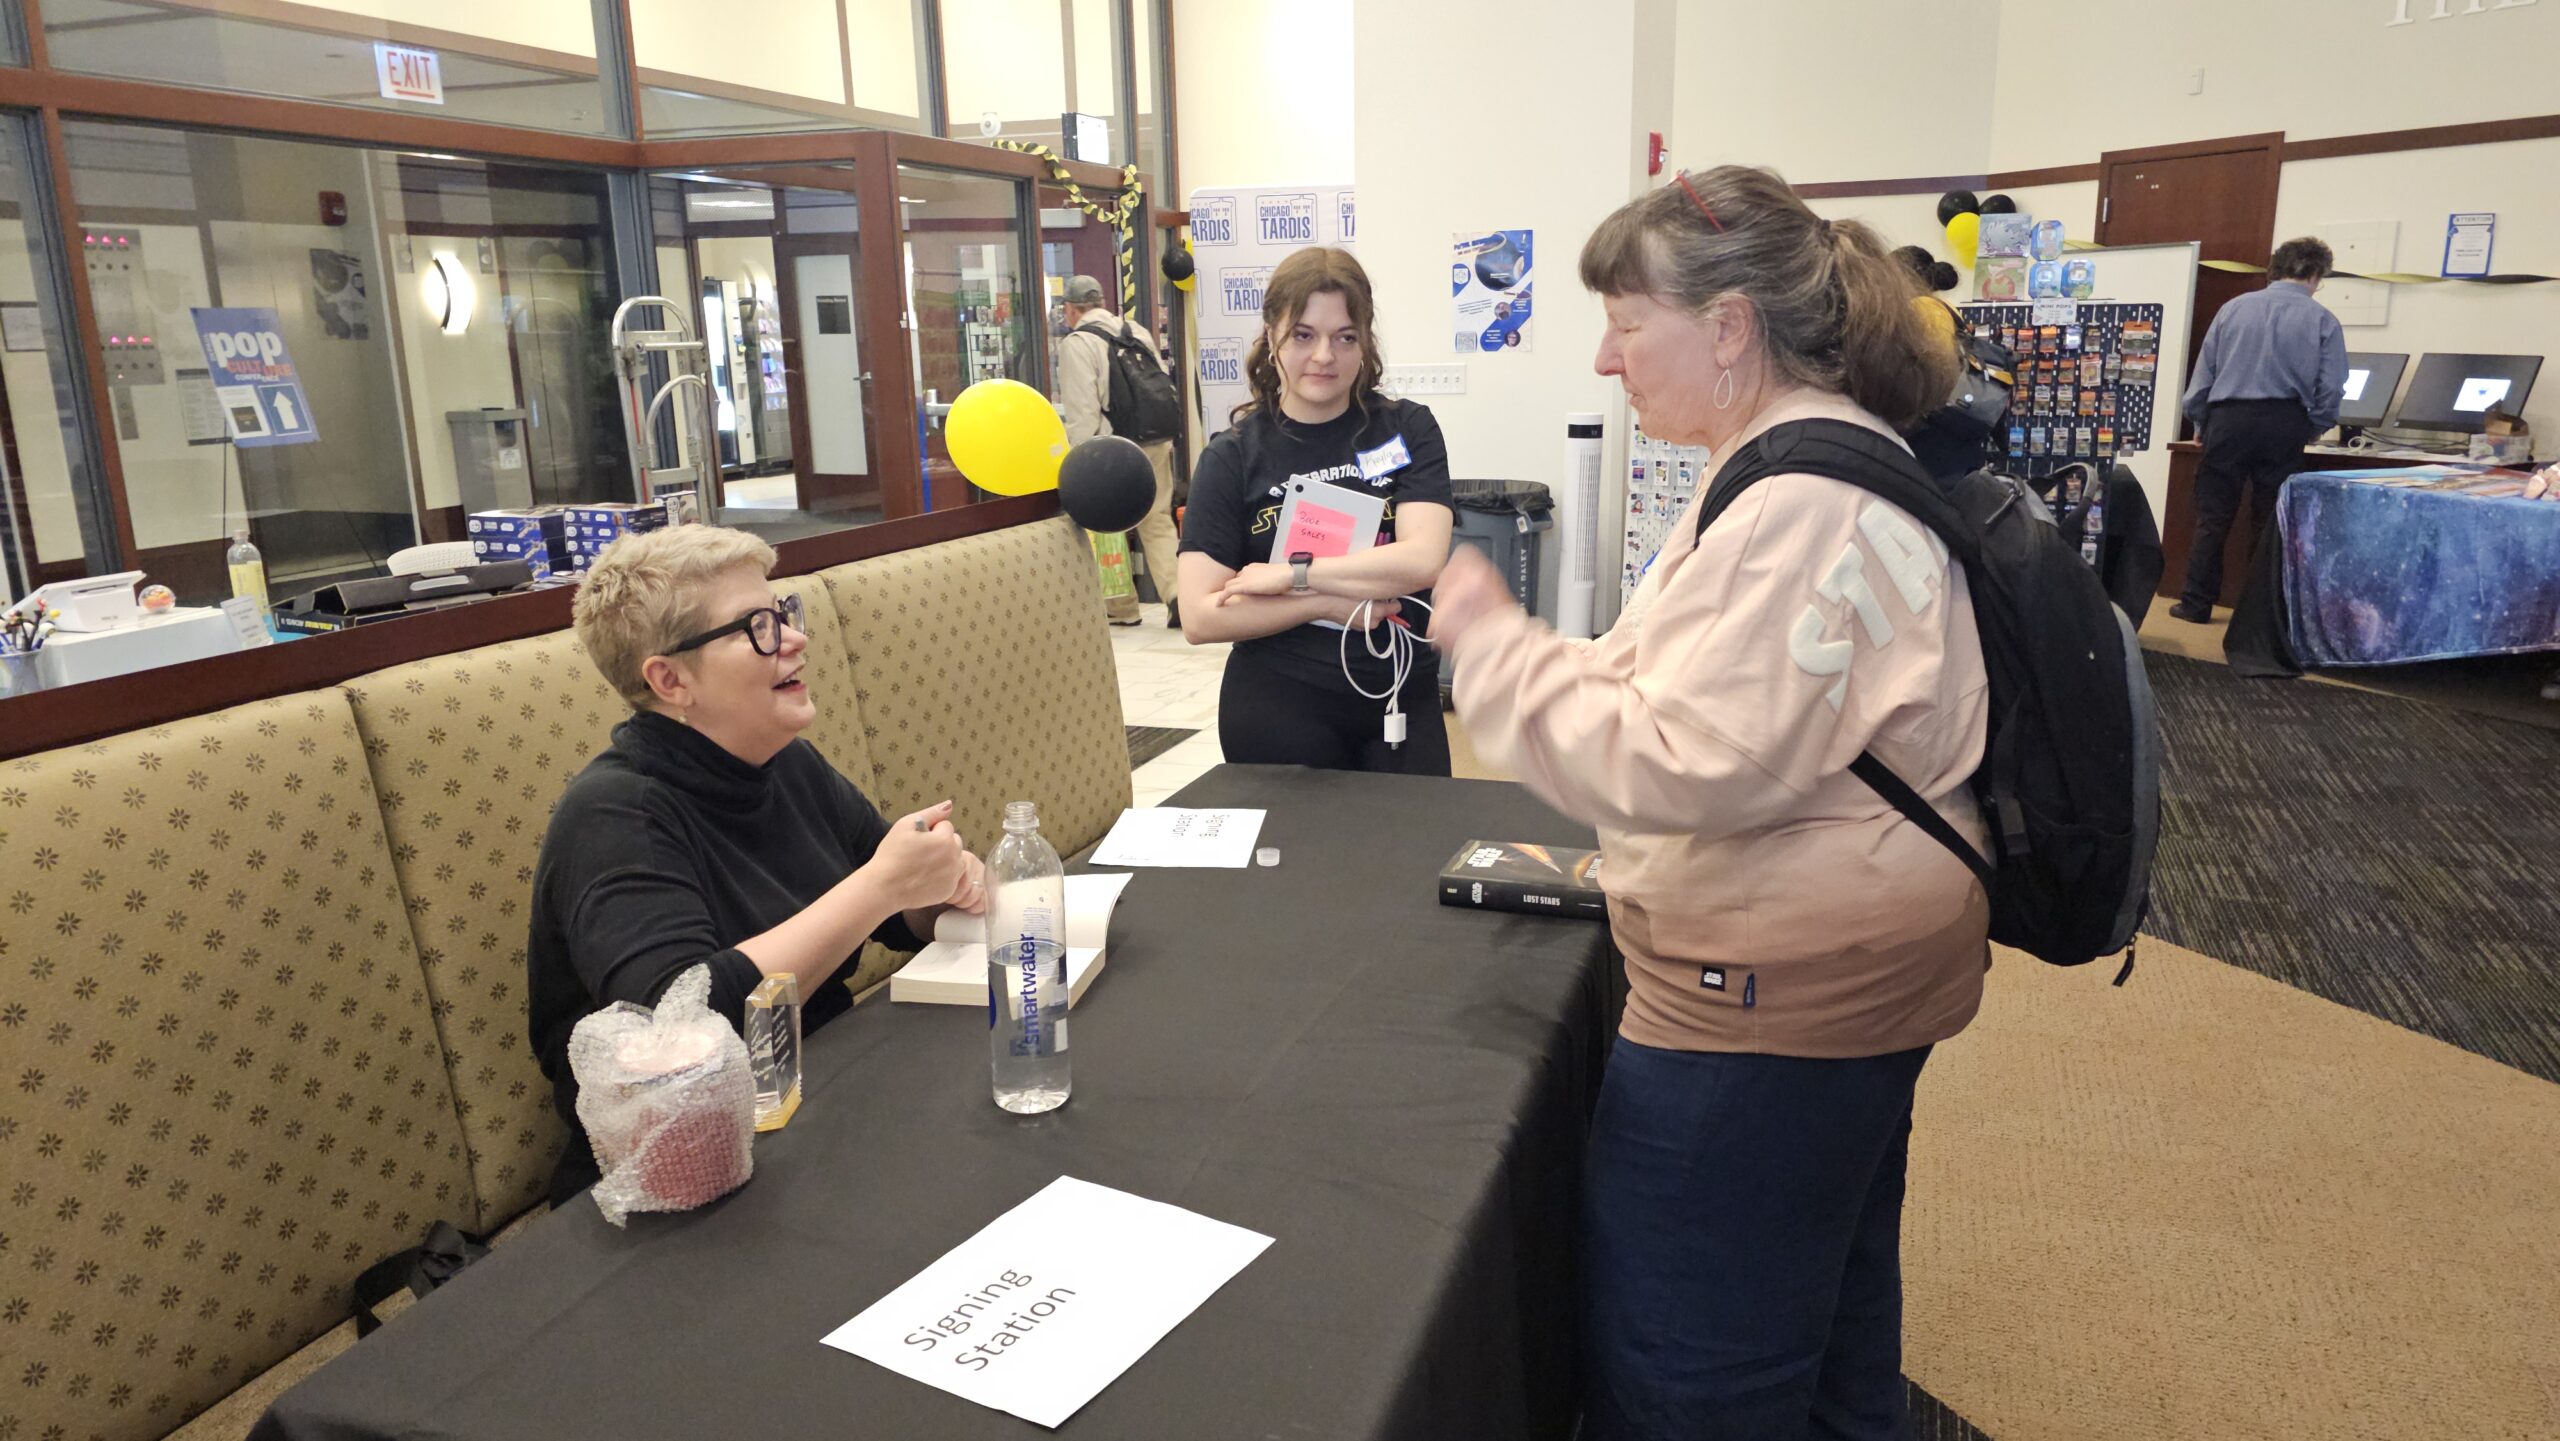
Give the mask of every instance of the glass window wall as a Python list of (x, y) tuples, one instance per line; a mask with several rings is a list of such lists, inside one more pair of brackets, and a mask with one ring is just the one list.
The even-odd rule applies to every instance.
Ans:
[(587, 135), (606, 135), (611, 125), (598, 73), (592, 0), (333, 0), (270, 5), (213, 5), (201, 0), (43, 0), (42, 13), (49, 63), (56, 69), (153, 81), (190, 88), (296, 98), (426, 116)]
[(31, 117), (0, 113), (0, 473), (0, 582), (11, 600), (40, 583), (80, 577), (117, 551), (113, 510), (87, 439), (78, 397), (87, 389), (77, 339), (41, 187), (30, 183), (42, 162), (37, 126)]
[(940, 0), (950, 133), (955, 138), (1004, 138), (1043, 143), (1069, 156), (1063, 119), (1071, 113), (1099, 118), (1105, 127), (1107, 153), (1080, 157), (1114, 165), (1126, 162), (1130, 146), (1119, 86), (1123, 0)]
[[(109, 354), (110, 405), (137, 553), (127, 562), (196, 604), (226, 595), (225, 537), (245, 528), (262, 550), (276, 599), (384, 569), (394, 552), (419, 543), (462, 538), (468, 511), (630, 496), (632, 487), (606, 336), (616, 297), (603, 176), (564, 169), (82, 120), (65, 126), (80, 228), (93, 300)], [(271, 326), (301, 383), (293, 403), (239, 413), (214, 387), (203, 333)]]
[[(860, 219), (852, 166), (789, 166), (795, 184), (763, 179), (759, 168), (653, 176), (652, 206), (661, 294), (685, 297), (691, 327), (706, 338), (710, 433), (718, 450), (722, 514), (731, 523), (770, 529), (820, 521), (825, 529), (882, 518), (883, 501)], [(680, 432), (667, 438), (690, 462), (692, 439)]]
[(654, 139), (850, 126), (916, 132), (928, 130), (924, 0), (633, 0), (630, 9), (643, 131)]
[(1017, 379), (1045, 391), (1049, 316), (1031, 289), (1024, 237), (1025, 183), (1011, 179), (909, 165), (898, 170), (911, 370), (924, 420), (924, 475), (927, 509), (942, 509), (984, 496), (967, 483), (951, 460), (942, 426), (951, 401), (970, 385), (993, 378)]

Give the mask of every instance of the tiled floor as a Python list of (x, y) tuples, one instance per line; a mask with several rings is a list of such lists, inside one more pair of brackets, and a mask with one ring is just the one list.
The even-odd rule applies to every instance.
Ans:
[(1193, 646), (1177, 630), (1166, 628), (1163, 606), (1143, 606), (1144, 625), (1111, 628), (1124, 720), (1126, 725), (1192, 728), (1199, 732), (1133, 772), (1133, 804), (1154, 806), (1223, 759), (1216, 733), (1218, 691), (1228, 648), (1225, 644)]

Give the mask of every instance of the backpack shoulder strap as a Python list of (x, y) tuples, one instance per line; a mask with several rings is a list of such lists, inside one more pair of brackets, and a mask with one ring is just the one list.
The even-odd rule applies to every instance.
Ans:
[(1145, 348), (1130, 332), (1129, 325), (1124, 319), (1119, 330), (1115, 331), (1099, 320), (1078, 327), (1074, 333), (1091, 335), (1102, 341), (1111, 349), (1143, 352)]
[(1970, 559), (1979, 549), (1947, 495), (1906, 450), (1865, 427), (1829, 418), (1777, 425), (1737, 450), (1715, 473), (1696, 525), (1698, 537), (1751, 485), (1777, 474), (1812, 474), (1858, 486), (1899, 507), (1930, 528), (1962, 558)]
[[(1736, 451), (1718, 470), (1700, 512), (1697, 534), (1702, 538), (1709, 525), (1748, 487), (1775, 474), (1813, 474), (1855, 485), (1899, 507), (1939, 534), (1961, 561), (1976, 558), (1980, 549), (1952, 503), (1907, 452), (1867, 428), (1838, 420), (1823, 419), (1779, 424)], [(1989, 864), (1921, 795), (1868, 750), (1854, 760), (1849, 769), (1912, 822), (1956, 856), (1989, 888), (1994, 874)]]

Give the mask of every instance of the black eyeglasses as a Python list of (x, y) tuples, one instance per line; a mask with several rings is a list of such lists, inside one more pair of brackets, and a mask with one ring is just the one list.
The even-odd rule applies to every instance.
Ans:
[(773, 606), (757, 608), (728, 623), (683, 640), (664, 653), (670, 656), (698, 648), (733, 633), (744, 631), (757, 654), (768, 656), (778, 654), (783, 626), (805, 633), (803, 622), (804, 607), (799, 596), (784, 596)]

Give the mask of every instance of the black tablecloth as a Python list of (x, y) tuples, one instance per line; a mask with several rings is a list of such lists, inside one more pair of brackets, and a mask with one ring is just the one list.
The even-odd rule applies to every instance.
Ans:
[(262, 1438), (443, 1437), (1018, 1437), (1043, 1429), (890, 1373), (818, 1339), (1062, 1173), (1273, 1235), (1277, 1242), (1066, 1424), (1067, 1432), (1110, 1438), (1565, 1436), (1573, 1413), (1573, 1227), (1584, 1135), (1606, 1050), (1614, 967), (1602, 925), (1438, 906), (1436, 870), (1469, 837), (1590, 845), (1590, 835), (1510, 784), (1224, 766), (1184, 790), (1174, 804), (1269, 808), (1261, 843), (1282, 849), (1277, 869), (1137, 871), (1118, 908), (1105, 970), (1073, 1015), (1074, 1100), (1048, 1117), (1013, 1118), (990, 1102), (984, 1014), (970, 1008), (869, 1003), (810, 1038), (804, 1106), (787, 1130), (758, 1138), (754, 1179), (704, 1210), (609, 1227), (584, 1198), (532, 1227), (282, 1398), (253, 1433)]

